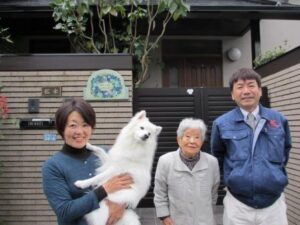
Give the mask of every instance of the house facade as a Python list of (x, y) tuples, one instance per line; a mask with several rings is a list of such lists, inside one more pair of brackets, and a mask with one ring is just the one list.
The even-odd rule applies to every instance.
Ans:
[[(151, 77), (140, 87), (145, 88), (179, 88), (202, 87), (220, 88), (228, 86), (228, 79), (235, 70), (242, 67), (252, 67), (255, 57), (282, 45), (288, 51), (299, 52), (300, 38), (300, 1), (275, 1), (259, 0), (238, 1), (186, 0), (191, 7), (187, 17), (175, 23), (171, 23), (153, 55), (154, 60), (150, 70)], [(119, 102), (93, 103), (97, 109), (97, 116), (102, 128), (98, 129), (93, 141), (97, 144), (111, 145), (119, 129), (132, 116), (132, 82), (131, 61), (124, 61), (121, 67), (111, 64), (112, 59), (91, 63), (92, 68), (88, 68), (89, 60), (76, 61), (76, 68), (63, 69), (62, 62), (56, 64), (51, 57), (52, 66), (43, 67), (45, 61), (34, 67), (26, 66), (20, 56), (32, 54), (34, 58), (42, 58), (46, 55), (35, 54), (74, 53), (65, 35), (52, 29), (54, 25), (49, 4), (50, 0), (0, 0), (0, 26), (9, 27), (15, 45), (5, 46), (3, 53), (12, 53), (18, 60), (5, 61), (8, 56), (0, 55), (0, 80), (7, 86), (2, 90), (7, 97), (15, 118), (45, 117), (50, 118), (61, 101), (72, 96), (82, 96), (82, 90), (88, 78), (93, 71), (107, 67), (114, 69), (122, 75), (129, 90), (129, 100)], [(55, 152), (62, 142), (59, 138), (56, 142), (50, 142), (44, 134), (53, 135), (54, 130), (21, 130), (10, 123), (5, 123), (6, 140), (0, 140), (0, 157), (7, 169), (0, 179), (0, 218), (6, 219), (8, 225), (23, 224), (56, 224), (55, 217), (42, 194), (40, 176), (40, 168), (43, 161)], [(300, 182), (299, 175), (298, 131), (299, 119), (297, 113), (299, 109), (297, 101), (298, 96), (294, 87), (292, 95), (297, 106), (292, 105), (286, 106), (286, 94), (291, 86), (283, 86), (280, 97), (276, 92), (282, 87), (272, 81), (285, 82), (299, 82), (299, 61), (287, 68), (266, 74), (272, 78), (264, 78), (264, 84), (272, 90), (273, 101), (271, 105), (289, 116), (293, 124), (293, 135), (294, 147), (288, 171), (291, 175), (291, 184), (287, 190), (289, 207), (289, 220), (291, 225), (298, 224), (300, 220), (299, 210), (300, 204), (297, 186)], [(41, 86), (63, 86), (63, 91), (60, 97), (42, 98), (40, 91)], [(28, 113), (28, 101), (35, 98), (41, 98), (40, 107), (41, 111), (37, 114)], [(14, 63), (18, 64), (17, 69), (14, 70)], [(297, 59), (298, 54), (291, 56)], [(18, 66), (23, 64), (23, 70)], [(272, 66), (277, 67), (276, 61)]]
[[(190, 10), (186, 17), (168, 25), (165, 35), (154, 53), (150, 73), (150, 79), (141, 87), (186, 87), (190, 86), (203, 87), (218, 87), (227, 86), (230, 75), (237, 69), (243, 67), (252, 67), (254, 58), (268, 51), (272, 51), (280, 46), (284, 47), (287, 51), (300, 45), (300, 32), (297, 28), (300, 24), (300, 3), (296, 0), (287, 1), (265, 0), (258, 1), (246, 0), (214, 1), (204, 0), (185, 0), (190, 6)], [(11, 1), (3, 0), (0, 4), (1, 26), (9, 28), (15, 44), (6, 48), (4, 52), (21, 54), (44, 53), (68, 53), (73, 51), (65, 35), (53, 29), (55, 24), (52, 15), (52, 11), (49, 6), (50, 0), (26, 0), (22, 1), (16, 0)], [(230, 60), (229, 55), (235, 55)], [(155, 37), (156, 32), (152, 33)]]

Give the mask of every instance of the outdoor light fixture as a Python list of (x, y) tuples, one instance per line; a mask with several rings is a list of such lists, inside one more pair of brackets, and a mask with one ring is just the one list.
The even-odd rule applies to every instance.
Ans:
[(242, 54), (239, 48), (230, 48), (227, 52), (227, 57), (229, 60), (234, 62), (235, 61), (239, 60)]

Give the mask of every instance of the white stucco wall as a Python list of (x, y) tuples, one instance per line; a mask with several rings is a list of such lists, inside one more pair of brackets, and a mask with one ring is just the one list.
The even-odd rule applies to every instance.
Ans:
[[(251, 31), (249, 31), (240, 37), (227, 37), (223, 38), (223, 84), (224, 88), (230, 86), (228, 85), (229, 79), (233, 73), (237, 70), (242, 67), (252, 67), (252, 62), (251, 41)], [(234, 62), (230, 61), (227, 57), (227, 52), (230, 48), (234, 48), (232, 47), (238, 48), (240, 49), (242, 54), (240, 59)]]
[(300, 46), (300, 21), (298, 20), (262, 20), (260, 21), (261, 43), (261, 53), (263, 54), (267, 51), (272, 50), (276, 47), (283, 46), (287, 51), (299, 46)]
[(289, 0), (289, 3), (293, 4), (300, 5), (300, 0)]

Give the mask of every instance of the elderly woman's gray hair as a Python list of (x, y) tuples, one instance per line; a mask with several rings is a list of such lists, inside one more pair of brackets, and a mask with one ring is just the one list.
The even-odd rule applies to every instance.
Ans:
[(177, 130), (177, 137), (182, 137), (187, 129), (199, 129), (200, 132), (202, 136), (202, 141), (206, 140), (205, 139), (205, 135), (206, 135), (207, 128), (203, 120), (199, 119), (191, 118), (184, 118), (180, 123)]

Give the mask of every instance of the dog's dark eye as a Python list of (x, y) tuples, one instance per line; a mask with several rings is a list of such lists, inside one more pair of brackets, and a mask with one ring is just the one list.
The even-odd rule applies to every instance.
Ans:
[(144, 130), (144, 127), (140, 127), (141, 130)]

